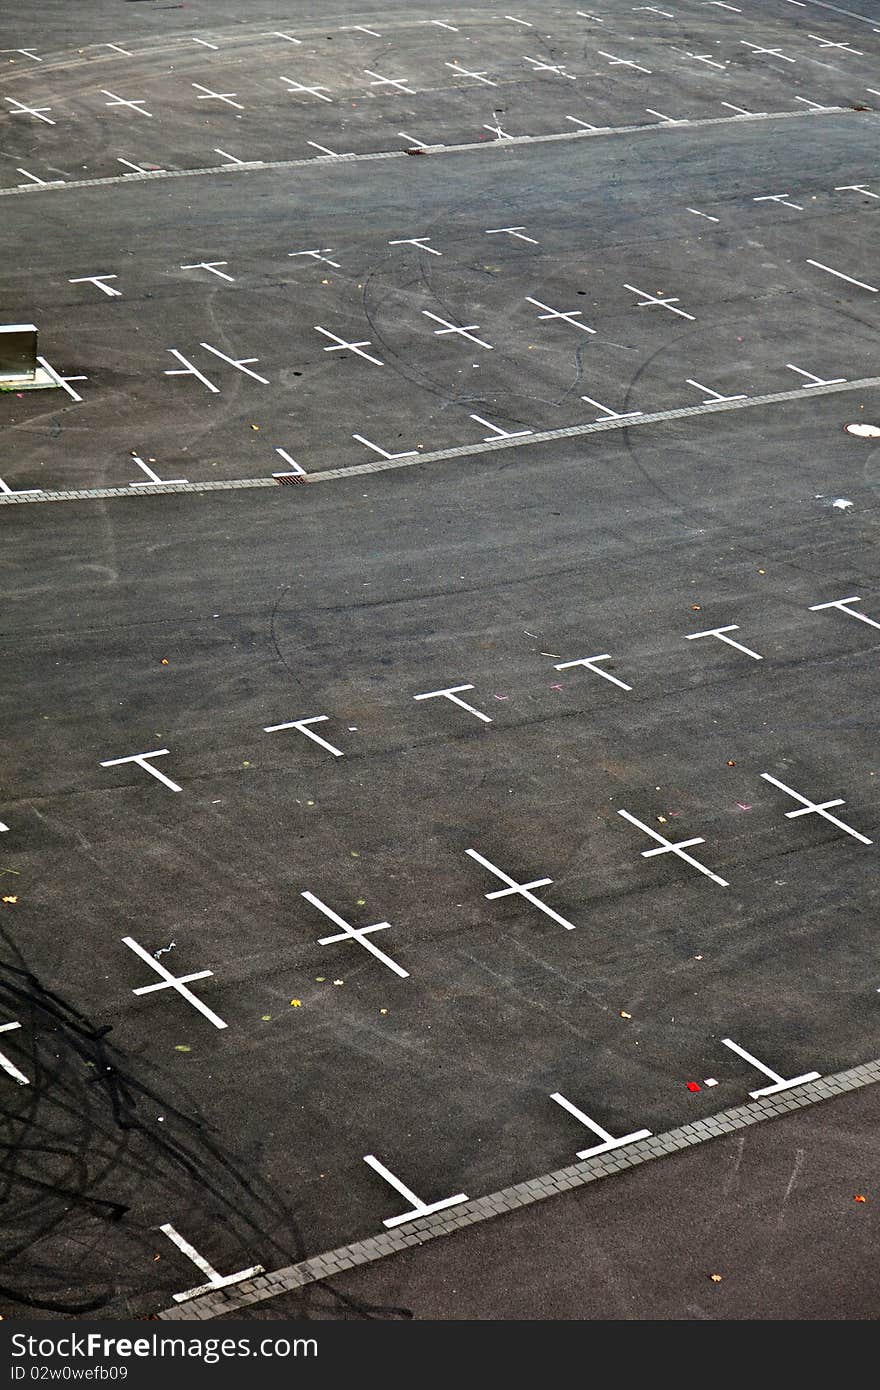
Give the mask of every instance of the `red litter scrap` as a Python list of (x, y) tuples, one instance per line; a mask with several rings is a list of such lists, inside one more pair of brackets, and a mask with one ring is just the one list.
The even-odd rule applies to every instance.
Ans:
[(687, 1088), (690, 1092), (695, 1093), (700, 1091), (701, 1089), (700, 1085), (695, 1082), (691, 1081), (687, 1083)]

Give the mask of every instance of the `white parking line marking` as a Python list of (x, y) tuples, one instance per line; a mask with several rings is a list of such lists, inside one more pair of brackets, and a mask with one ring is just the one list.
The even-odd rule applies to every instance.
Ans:
[(880, 629), (880, 623), (868, 617), (864, 614), (850, 609), (848, 605), (861, 601), (859, 596), (851, 596), (845, 599), (817, 604), (810, 607), (808, 611), (818, 611), (832, 608), (836, 608), (850, 616), (874, 627)]
[(631, 691), (632, 687), (608, 672), (595, 665), (596, 662), (611, 659), (611, 655), (606, 653), (587, 658), (577, 659), (555, 665), (554, 669), (558, 671), (569, 669), (578, 666), (582, 666), (617, 686), (625, 691)]
[(44, 113), (51, 110), (51, 107), (37, 108), (30, 107), (11, 97), (4, 97), (4, 100), (14, 107), (10, 115), (30, 114), (40, 121), (53, 126), (57, 124), (55, 121), (49, 119)]
[(246, 108), (232, 99), (238, 93), (224, 93), (216, 92), (198, 83), (192, 82), (191, 86), (200, 93), (196, 100), (202, 100), (214, 98), (242, 111)]
[(119, 278), (114, 274), (101, 274), (103, 275), (88, 276), (73, 278), (68, 280), (69, 284), (86, 283), (92, 283), (108, 297), (122, 297), (122, 292), (112, 286), (106, 284), (103, 282)]
[(806, 263), (821, 269), (834, 276), (862, 288), (874, 293), (878, 292), (877, 288), (853, 278), (843, 273), (815, 260), (808, 258)]
[(133, 938), (127, 936), (120, 939), (162, 978), (158, 983), (132, 989), (132, 994), (141, 995), (155, 992), (169, 988), (173, 989), (218, 1029), (226, 1029), (228, 1025), (185, 986), (197, 980), (214, 976), (210, 969), (179, 977), (175, 977), (162, 963), (149, 953)]
[(385, 921), (363, 928), (354, 928), (308, 890), (300, 894), (321, 912), (342, 929), (341, 933), (327, 937), (318, 939), (317, 945), (333, 944), (343, 940), (352, 940), (363, 947), (400, 978), (409, 978), (409, 973), (400, 966), (371, 942), (365, 939), (368, 934), (379, 930), (390, 929), (391, 924)]
[(655, 306), (663, 307), (675, 314), (691, 321), (696, 321), (694, 316), (674, 306), (680, 302), (678, 297), (658, 297), (625, 282), (624, 288), (644, 297), (636, 303), (636, 307)]
[(444, 325), (441, 329), (433, 330), (435, 336), (441, 336), (451, 334), (456, 334), (488, 350), (494, 350), (492, 345), (479, 338), (475, 337), (472, 330), (478, 329), (480, 325), (457, 326), (429, 311), (422, 310), (422, 314), (434, 321)]
[(145, 99), (139, 99), (129, 100), (119, 97), (111, 91), (104, 89), (100, 89), (103, 95), (113, 98), (104, 105), (108, 107), (116, 106), (127, 107), (139, 114), (148, 118), (153, 118), (153, 113), (148, 112), (145, 108)]
[[(0, 1051), (0, 1066), (20, 1085), (25, 1086), (31, 1084), (29, 1080), (11, 1061), (4, 1053)], [(0, 1033), (21, 1029), (21, 1022), (14, 1021), (0, 1025)]]
[(720, 1041), (774, 1081), (773, 1085), (749, 1092), (750, 1096), (755, 1099), (774, 1094), (803, 1083), (820, 1079), (821, 1074), (815, 1071), (792, 1079), (786, 1080), (730, 1039), (725, 1038)]
[(504, 888), (484, 894), (486, 900), (491, 901), (513, 895), (519, 895), (550, 918), (568, 930), (575, 930), (576, 926), (549, 907), (534, 895), (533, 889), (551, 885), (554, 880), (545, 878), (521, 884), (493, 864), (472, 848), (468, 848), (465, 853), (491, 872), (508, 886)]
[[(337, 758), (344, 756), (343, 752), (313, 732), (308, 726), (320, 722), (328, 722), (329, 716), (315, 716), (264, 727), (264, 732), (275, 732), (294, 728)], [(281, 449), (276, 451), (282, 453)]]
[(446, 1208), (468, 1201), (468, 1197), (462, 1193), (432, 1204), (425, 1203), (372, 1155), (364, 1155), (364, 1161), (379, 1174), (399, 1193), (412, 1204), (412, 1209), (399, 1216), (383, 1220), (383, 1225), (390, 1228)]
[(600, 1138), (601, 1142), (597, 1145), (577, 1153), (577, 1157), (582, 1160), (610, 1151), (651, 1136), (652, 1132), (645, 1128), (616, 1139), (609, 1133), (576, 1107), (561, 1094), (557, 1092), (551, 1094), (551, 1098)]
[(480, 720), (486, 723), (493, 722), (491, 718), (458, 697), (458, 692), (465, 690), (471, 690), (475, 688), (472, 684), (464, 684), (456, 686), (412, 696), (414, 700), (420, 701), (444, 697), (472, 714)]
[(218, 267), (227, 265), (228, 261), (224, 261), (208, 263), (204, 262), (181, 265), (181, 270), (203, 269), (226, 281), (234, 282), (234, 277), (218, 269)]
[(684, 640), (695, 640), (707, 637), (715, 637), (719, 640), (756, 660), (763, 660), (762, 656), (725, 635), (727, 633), (734, 630), (739, 630), (739, 625), (729, 625), (714, 629), (686, 635)]
[(202, 1273), (208, 1275), (208, 1283), (173, 1296), (175, 1303), (181, 1303), (208, 1292), (212, 1292), (241, 1282), (264, 1272), (264, 1266), (258, 1265), (242, 1270), (231, 1276), (221, 1276), (199, 1252), (188, 1242), (183, 1239), (171, 1224), (166, 1223), (159, 1228), (197, 1267)]
[(161, 749), (100, 762), (100, 767), (112, 767), (132, 762), (136, 763), (147, 772), (174, 792), (179, 792), (183, 789), (148, 761), (152, 758), (168, 755), (169, 749)]
[(183, 364), (183, 368), (163, 370), (165, 375), (192, 375), (202, 382), (209, 391), (216, 394), (220, 394), (220, 388), (215, 385), (207, 378), (177, 349), (168, 349), (169, 354), (174, 356)]
[(548, 312), (538, 314), (538, 320), (546, 320), (559, 319), (568, 323), (573, 327), (590, 334), (596, 334), (596, 330), (581, 323), (574, 322), (575, 318), (580, 318), (582, 311), (556, 311), (549, 306), (527, 295), (525, 301)]
[(316, 325), (314, 330), (333, 340), (333, 345), (324, 348), (325, 352), (348, 350), (380, 367), (384, 365), (382, 361), (361, 350), (363, 348), (372, 345), (369, 339), (356, 342), (349, 342), (339, 337), (335, 334), (321, 326)]
[(817, 814), (865, 845), (872, 845), (872, 840), (850, 827), (836, 817), (828, 814), (829, 808), (845, 805), (845, 801), (839, 798), (823, 803), (814, 803), (769, 774), (761, 773), (762, 778), (803, 804), (799, 810), (785, 812), (786, 818), (794, 818), (813, 813)]
[(618, 814), (650, 836), (658, 842), (659, 847), (641, 852), (642, 857), (651, 857), (670, 852), (683, 860), (720, 886), (727, 887), (728, 883), (685, 852), (688, 848), (705, 843), (704, 837), (697, 837), (676, 843), (670, 841), (642, 822), (625, 810), (619, 809)]

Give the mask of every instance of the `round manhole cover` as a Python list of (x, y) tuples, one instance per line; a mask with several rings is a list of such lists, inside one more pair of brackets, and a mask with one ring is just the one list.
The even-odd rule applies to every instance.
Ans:
[(852, 423), (844, 426), (845, 431), (852, 435), (871, 438), (880, 437), (880, 426), (866, 423)]

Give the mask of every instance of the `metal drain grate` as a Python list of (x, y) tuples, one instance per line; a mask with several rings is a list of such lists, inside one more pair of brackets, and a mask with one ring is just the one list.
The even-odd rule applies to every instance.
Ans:
[(277, 474), (273, 475), (276, 481), (279, 485), (286, 485), (304, 483), (308, 481), (306, 475), (292, 474)]

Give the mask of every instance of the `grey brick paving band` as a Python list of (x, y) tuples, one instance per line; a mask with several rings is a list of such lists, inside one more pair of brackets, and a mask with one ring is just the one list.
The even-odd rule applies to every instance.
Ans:
[(164, 1320), (188, 1320), (216, 1318), (431, 1240), (564, 1192), (580, 1188), (605, 1177), (796, 1110), (880, 1082), (880, 1059), (730, 1109), (533, 1179), (437, 1213), (395, 1229), (325, 1253), (159, 1312), (156, 1316)]
[[(408, 156), (406, 148), (384, 151), (316, 156), (298, 159), (228, 163), (195, 168), (149, 171), (82, 180), (57, 181), (0, 188), (0, 197), (58, 192), (70, 189), (111, 186), (158, 180), (233, 173), (242, 174), (274, 169), (308, 168), (347, 163), (404, 158)], [(423, 154), (434, 155), (512, 147), (524, 145), (634, 134), (642, 134), (755, 121), (804, 118), (820, 115), (853, 114), (853, 108), (828, 106), (818, 110), (769, 112), (662, 122), (537, 135), (514, 136), (469, 143), (428, 145), (421, 150)]]
[[(537, 431), (526, 436), (510, 439), (501, 438), (389, 460), (382, 459), (342, 468), (320, 470), (307, 474), (308, 483), (325, 482), (422, 464), (475, 456), (484, 453), (579, 437), (619, 429), (625, 429), (728, 411), (770, 405), (822, 395), (880, 387), (880, 377), (868, 377), (847, 382), (805, 387), (737, 400), (709, 402), (693, 406), (637, 415), (629, 418), (611, 418), (555, 430)], [(22, 493), (0, 494), (0, 506), (101, 499), (146, 497), (154, 494), (212, 492), (230, 490), (277, 487), (277, 481), (271, 476), (239, 479), (56, 491), (46, 490)]]

